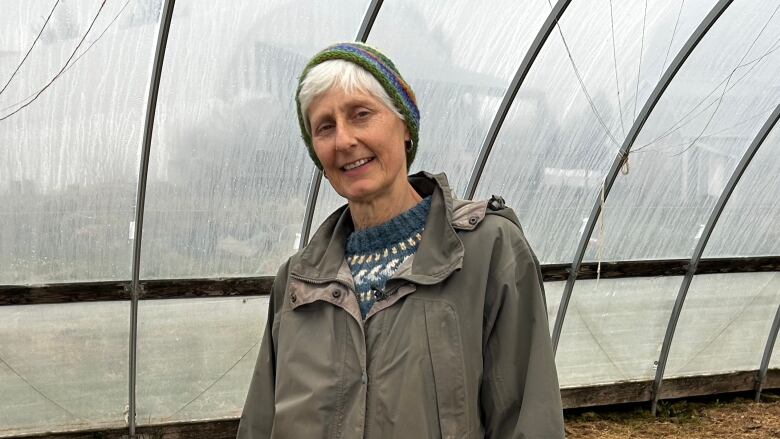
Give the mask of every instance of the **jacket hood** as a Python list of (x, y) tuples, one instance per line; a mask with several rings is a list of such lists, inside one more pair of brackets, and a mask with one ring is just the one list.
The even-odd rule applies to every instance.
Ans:
[[(484, 217), (486, 203), (465, 201), (454, 199), (445, 174), (430, 174), (425, 171), (409, 176), (409, 182), (422, 197), (431, 195), (431, 205), (420, 245), (413, 259), (411, 269), (404, 272), (400, 278), (422, 285), (428, 285), (440, 282), (462, 266), (464, 251), (463, 244), (458, 236), (456, 229), (468, 230), (474, 228)], [(318, 229), (307, 246), (291, 260), (290, 272), (293, 276), (317, 283), (336, 280), (344, 260), (346, 238), (354, 229), (348, 205), (344, 205), (329, 216)]]

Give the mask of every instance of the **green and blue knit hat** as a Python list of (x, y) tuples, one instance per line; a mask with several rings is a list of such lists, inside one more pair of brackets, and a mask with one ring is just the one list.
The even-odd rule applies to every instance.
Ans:
[(308, 63), (301, 74), (296, 94), (297, 112), (302, 136), (311, 157), (318, 168), (322, 170), (322, 166), (314, 152), (311, 135), (306, 130), (299, 97), (303, 81), (311, 69), (322, 62), (339, 59), (354, 63), (368, 72), (378, 81), (394, 103), (397, 110), (404, 118), (412, 140), (411, 148), (407, 148), (406, 159), (409, 168), (415, 157), (417, 149), (420, 115), (415, 96), (410, 86), (403, 78), (391, 60), (374, 48), (361, 43), (347, 42), (333, 45), (326, 48), (315, 55)]

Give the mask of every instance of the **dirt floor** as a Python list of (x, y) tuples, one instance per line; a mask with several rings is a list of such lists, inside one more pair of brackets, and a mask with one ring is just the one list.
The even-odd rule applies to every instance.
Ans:
[(695, 438), (780, 438), (780, 393), (763, 394), (762, 402), (756, 404), (752, 399), (736, 396), (694, 401), (660, 401), (657, 417), (650, 416), (649, 406), (566, 411), (566, 424), (567, 438), (573, 439), (654, 438), (684, 439)]

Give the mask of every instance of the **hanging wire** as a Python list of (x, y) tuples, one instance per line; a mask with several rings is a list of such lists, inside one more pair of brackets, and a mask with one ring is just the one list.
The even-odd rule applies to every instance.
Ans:
[[(702, 139), (707, 139), (729, 131), (735, 128), (749, 123), (754, 121), (758, 119), (764, 120), (771, 114), (773, 110), (767, 110), (760, 113), (755, 114), (738, 122), (720, 130), (712, 132), (701, 138)], [(662, 148), (664, 149), (674, 149), (688, 144), (688, 141)]]
[(643, 21), (641, 40), (639, 61), (637, 78), (636, 83), (636, 87), (634, 99), (634, 108), (632, 121), (636, 121), (636, 111), (639, 98), (639, 88), (641, 73), (641, 69), (643, 57), (644, 42), (645, 36), (646, 27), (647, 9), (647, 0), (645, 0), (644, 6)]
[(33, 41), (30, 47), (23, 58), (13, 72), (5, 84), (0, 91), (0, 97), (5, 91), (25, 62), (29, 56), (38, 41), (46, 28), (54, 12), (61, 0), (57, 0), (53, 6), (49, 14), (45, 20), (40, 30)]
[(618, 76), (618, 72), (616, 56), (615, 31), (614, 27), (613, 6), (612, 0), (609, 0), (610, 12), (610, 19), (611, 31), (612, 43), (613, 59), (615, 78), (616, 92), (618, 103), (621, 131), (624, 138), (626, 136), (623, 118), (621, 97), (620, 96), (620, 84)]
[(631, 376), (626, 373), (612, 357), (606, 348), (599, 339), (592, 328), (592, 326), (584, 316), (577, 303), (576, 302), (571, 305), (577, 314), (591, 338), (599, 349), (604, 355), (608, 361), (623, 378), (627, 379)]
[[(104, 35), (119, 17), (131, 1), (127, 0), (119, 11), (99, 35), (96, 39), (91, 42), (82, 53), (74, 59), (72, 63), (68, 64), (63, 73), (67, 73), (71, 68), (75, 66), (78, 62)], [(6, 107), (0, 108), (0, 111), (5, 111), (13, 108), (29, 100), (43, 89), (39, 89), (21, 100)]]
[(261, 342), (257, 341), (237, 360), (224, 372), (194, 397), (187, 402), (178, 409), (164, 419), (165, 420), (170, 420), (177, 414), (183, 410), (199, 398), (220, 381), (242, 361), (257, 345)]
[(68, 65), (74, 57), (76, 53), (81, 46), (92, 29), (95, 23), (99, 17), (107, 1), (103, 0), (98, 10), (86, 31), (68, 58), (63, 66), (51, 80), (40, 90), (37, 93), (32, 99), (17, 109), (6, 115), (0, 118), (0, 121), (6, 120), (31, 104), (63, 74)]
[[(696, 103), (688, 112), (683, 115), (667, 129), (655, 138), (642, 145), (632, 149), (632, 153), (637, 153), (650, 146), (667, 137), (676, 131), (692, 122), (698, 116), (717, 103), (717, 99), (713, 99), (710, 103), (703, 107), (699, 112), (695, 111), (700, 107), (713, 95), (720, 89), (722, 85), (728, 81), (731, 75), (728, 75), (719, 83), (705, 96)], [(731, 90), (748, 76), (766, 57), (780, 48), (780, 37), (766, 52), (752, 60), (737, 66), (735, 70), (748, 66), (752, 66), (745, 73), (736, 80), (732, 82), (727, 91)]]
[(695, 146), (695, 145), (709, 127), (712, 121), (717, 113), (728, 90), (730, 90), (728, 86), (734, 74), (738, 70), (753, 48), (777, 12), (780, 7), (780, 3), (775, 9), (759, 32), (753, 40), (750, 45), (737, 64), (737, 65), (729, 74), (726, 81), (726, 85), (717, 101), (717, 104), (714, 110), (710, 115), (705, 125), (696, 137), (692, 140), (688, 146), (681, 151), (672, 156), (678, 156), (686, 152)]
[(694, 354), (690, 356), (684, 364), (679, 367), (683, 369), (695, 359), (718, 339), (723, 333), (743, 316), (750, 306), (754, 304), (764, 293), (769, 291), (769, 287), (773, 280), (769, 279), (758, 290), (739, 310), (717, 329), (709, 332), (709, 337)]
[[(573, 69), (581, 88), (592, 111), (602, 127), (615, 146), (620, 147), (620, 142), (617, 141), (609, 128), (598, 111), (594, 103), (592, 98), (585, 85), (581, 75), (574, 60), (567, 42), (564, 36), (559, 22), (556, 21), (556, 26)], [(548, 4), (553, 7), (552, 3), (548, 0)]]
[(671, 50), (672, 45), (675, 39), (678, 28), (679, 23), (684, 6), (686, 0), (681, 0), (680, 8), (678, 12), (673, 30), (665, 56), (664, 61), (661, 68), (659, 76), (659, 81), (663, 77)]
[(67, 409), (46, 394), (31, 382), (8, 363), (0, 356), (0, 363), (6, 366), (9, 370), (26, 384), (34, 391), (44, 399), (57, 407), (62, 410), (69, 415), (74, 418), (82, 421), (86, 421), (85, 419), (75, 414)]

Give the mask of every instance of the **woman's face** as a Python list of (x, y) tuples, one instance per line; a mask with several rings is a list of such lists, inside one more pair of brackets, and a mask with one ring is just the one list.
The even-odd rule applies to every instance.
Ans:
[(406, 155), (404, 142), (410, 138), (405, 123), (400, 119), (378, 99), (367, 93), (356, 91), (349, 94), (335, 86), (314, 99), (307, 110), (312, 133), (313, 148), (323, 167), (325, 175), (337, 193), (352, 202), (369, 202), (385, 196), (401, 193), (407, 182)]

